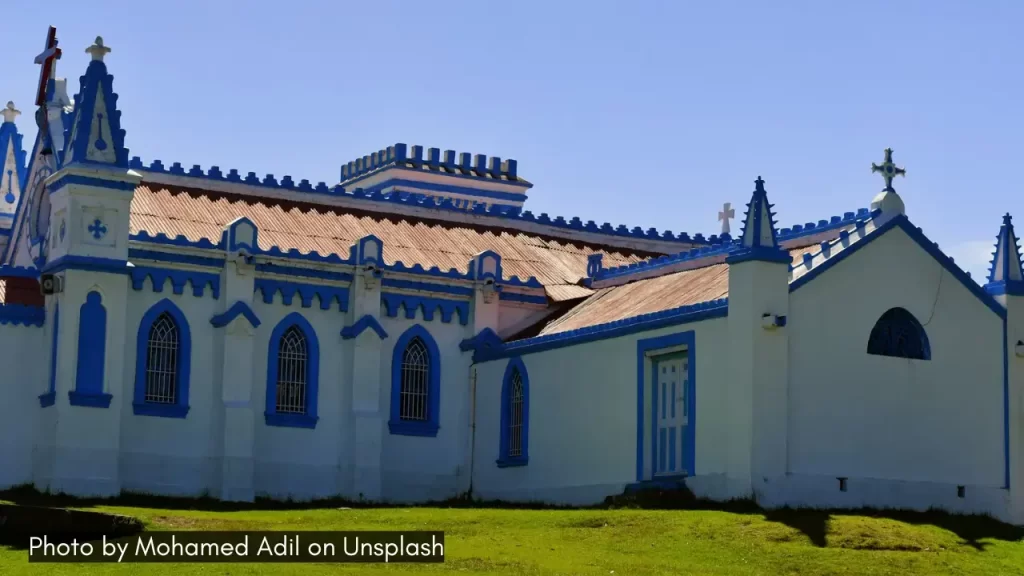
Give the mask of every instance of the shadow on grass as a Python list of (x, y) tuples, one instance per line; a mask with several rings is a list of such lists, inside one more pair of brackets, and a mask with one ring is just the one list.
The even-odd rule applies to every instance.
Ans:
[(88, 508), (96, 506), (111, 506), (174, 510), (187, 510), (221, 512), (369, 508), (425, 508), (555, 510), (582, 509), (696, 510), (719, 511), (742, 515), (760, 515), (767, 521), (780, 523), (804, 534), (815, 547), (826, 547), (831, 520), (838, 516), (857, 516), (888, 519), (912, 525), (937, 527), (957, 535), (964, 544), (983, 552), (988, 545), (982, 540), (1024, 541), (1024, 527), (1010, 525), (984, 515), (959, 515), (937, 510), (924, 512), (877, 509), (763, 509), (752, 500), (714, 501), (698, 498), (685, 488), (641, 490), (607, 498), (602, 504), (586, 507), (561, 506), (536, 503), (515, 503), (475, 500), (467, 497), (413, 504), (386, 504), (340, 499), (325, 499), (301, 502), (260, 499), (250, 503), (220, 501), (210, 497), (180, 498), (128, 493), (112, 498), (78, 498), (61, 494), (38, 493), (31, 485), (0, 491), (0, 499), (24, 506), (41, 506), (51, 508)]

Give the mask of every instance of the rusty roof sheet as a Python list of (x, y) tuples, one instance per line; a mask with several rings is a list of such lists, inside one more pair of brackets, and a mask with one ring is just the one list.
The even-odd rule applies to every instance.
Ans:
[[(194, 242), (204, 238), (217, 243), (225, 225), (242, 215), (250, 218), (259, 229), (259, 247), (266, 250), (275, 245), (283, 250), (296, 249), (304, 253), (312, 251), (348, 257), (351, 245), (359, 238), (373, 233), (384, 242), (384, 257), (389, 265), (401, 260), (405, 265), (420, 264), (428, 268), (435, 266), (446, 271), (452, 268), (465, 272), (473, 255), (491, 249), (501, 255), (504, 276), (535, 277), (544, 285), (574, 285), (585, 276), (588, 255), (601, 252), (607, 265), (615, 266), (638, 262), (650, 254), (636, 254), (509, 230), (493, 230), (439, 221), (422, 221), (409, 217), (391, 214), (356, 213), (333, 207), (290, 204), (270, 199), (226, 195), (196, 190), (170, 189), (166, 186), (145, 183), (136, 188), (131, 207), (130, 232), (134, 234), (144, 231), (152, 235), (163, 233), (170, 237), (182, 235)], [(574, 288), (578, 298), (586, 296), (581, 287), (562, 289), (566, 294)]]
[(594, 294), (594, 290), (581, 286), (564, 284), (562, 285), (553, 285), (545, 286), (546, 295), (554, 302), (561, 302), (569, 300), (584, 298)]
[[(677, 272), (613, 287), (601, 289), (543, 328), (538, 335), (554, 334), (612, 322), (644, 314), (663, 311), (727, 297), (729, 290), (728, 264), (719, 263), (704, 267)], [(801, 260), (803, 253), (818, 249), (817, 245), (790, 250), (794, 264)]]

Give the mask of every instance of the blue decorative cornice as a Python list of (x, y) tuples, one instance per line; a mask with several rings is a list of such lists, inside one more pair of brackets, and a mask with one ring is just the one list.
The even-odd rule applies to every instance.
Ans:
[(337, 301), (339, 310), (344, 312), (348, 310), (349, 291), (347, 287), (339, 287), (286, 281), (282, 280), (263, 278), (257, 278), (254, 282), (254, 291), (260, 291), (263, 296), (263, 301), (268, 304), (273, 303), (274, 295), (280, 292), (282, 304), (291, 305), (294, 297), (298, 294), (302, 308), (311, 308), (314, 296), (318, 298), (320, 303), (320, 309), (327, 310), (331, 308), (333, 303)]
[(381, 340), (386, 339), (388, 335), (377, 319), (370, 315), (365, 315), (350, 326), (344, 327), (341, 331), (342, 338), (346, 340), (356, 338), (364, 331), (368, 329), (374, 331)]
[(8, 265), (0, 265), (0, 278), (21, 278), (38, 279), (40, 275), (39, 269), (31, 267), (24, 267)]
[(186, 284), (191, 283), (194, 297), (202, 297), (206, 286), (210, 288), (214, 299), (219, 298), (220, 288), (220, 275), (215, 273), (142, 266), (134, 266), (129, 269), (133, 290), (142, 290), (147, 277), (151, 279), (152, 291), (158, 293), (162, 292), (166, 281), (171, 280), (173, 294), (182, 295)]
[(460, 324), (464, 325), (468, 323), (469, 315), (469, 302), (390, 292), (381, 292), (381, 303), (385, 308), (387, 317), (397, 317), (399, 309), (404, 308), (406, 319), (414, 319), (417, 311), (421, 310), (424, 321), (432, 321), (436, 311), (441, 310), (441, 322), (450, 323), (454, 315), (458, 312)]
[(250, 324), (253, 328), (257, 328), (261, 323), (255, 313), (248, 304), (242, 301), (236, 301), (233, 305), (224, 312), (220, 314), (213, 316), (210, 321), (213, 326), (218, 328), (226, 326), (231, 323), (234, 319), (240, 316), (244, 317)]
[(43, 326), (45, 319), (45, 308), (38, 306), (31, 306), (19, 304), (0, 304), (0, 325), (7, 325), (7, 324), (39, 327)]

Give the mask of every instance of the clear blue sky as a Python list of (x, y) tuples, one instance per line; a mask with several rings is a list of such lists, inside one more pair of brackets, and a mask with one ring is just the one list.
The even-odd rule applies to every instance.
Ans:
[(64, 54), (57, 75), (68, 78), (72, 95), (88, 61), (84, 50), (99, 33), (113, 50), (107, 59), (132, 154), (154, 159), (336, 183), (342, 163), (399, 141), (518, 159), (521, 175), (535, 183), (527, 207), (535, 212), (675, 231), (718, 233), (716, 214), (722, 202), (746, 203), (756, 177), (762, 175), (783, 227), (866, 207), (883, 184), (869, 169), (889, 146), (909, 176), (895, 182), (911, 219), (977, 277), (984, 270), (1003, 212), (1012, 212), (1024, 226), (1023, 184), (1016, 168), (1024, 158), (1024, 75), (1020, 73), (1024, 3), (1011, 1), (827, 2), (652, 2), (644, 1), (388, 2), (176, 0), (172, 3), (108, 0), (86, 2), (5, 0), (0, 49), (0, 101), (14, 100), (24, 113), (18, 124), (23, 133), (35, 134), (31, 105), (39, 71), (32, 58), (43, 49), (47, 25), (56, 25)]

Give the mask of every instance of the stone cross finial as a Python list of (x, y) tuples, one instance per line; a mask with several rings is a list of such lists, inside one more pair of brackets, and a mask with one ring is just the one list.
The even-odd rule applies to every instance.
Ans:
[(93, 45), (87, 48), (85, 52), (91, 55), (93, 60), (102, 62), (104, 57), (107, 53), (112, 52), (110, 48), (104, 45), (103, 40), (101, 36), (97, 36)]
[(722, 222), (722, 234), (730, 234), (730, 219), (735, 218), (735, 210), (731, 207), (731, 203), (727, 202), (723, 204), (723, 210), (718, 215), (718, 220)]
[(885, 183), (884, 191), (889, 192), (895, 192), (892, 186), (892, 181), (895, 176), (905, 176), (906, 170), (895, 166), (892, 159), (893, 150), (890, 147), (884, 150), (885, 156), (884, 162), (880, 165), (872, 163), (872, 173), (878, 172), (881, 173)]
[(13, 102), (9, 101), (4, 109), (0, 113), (3, 117), (5, 123), (13, 123), (15, 118), (22, 113), (16, 109)]

